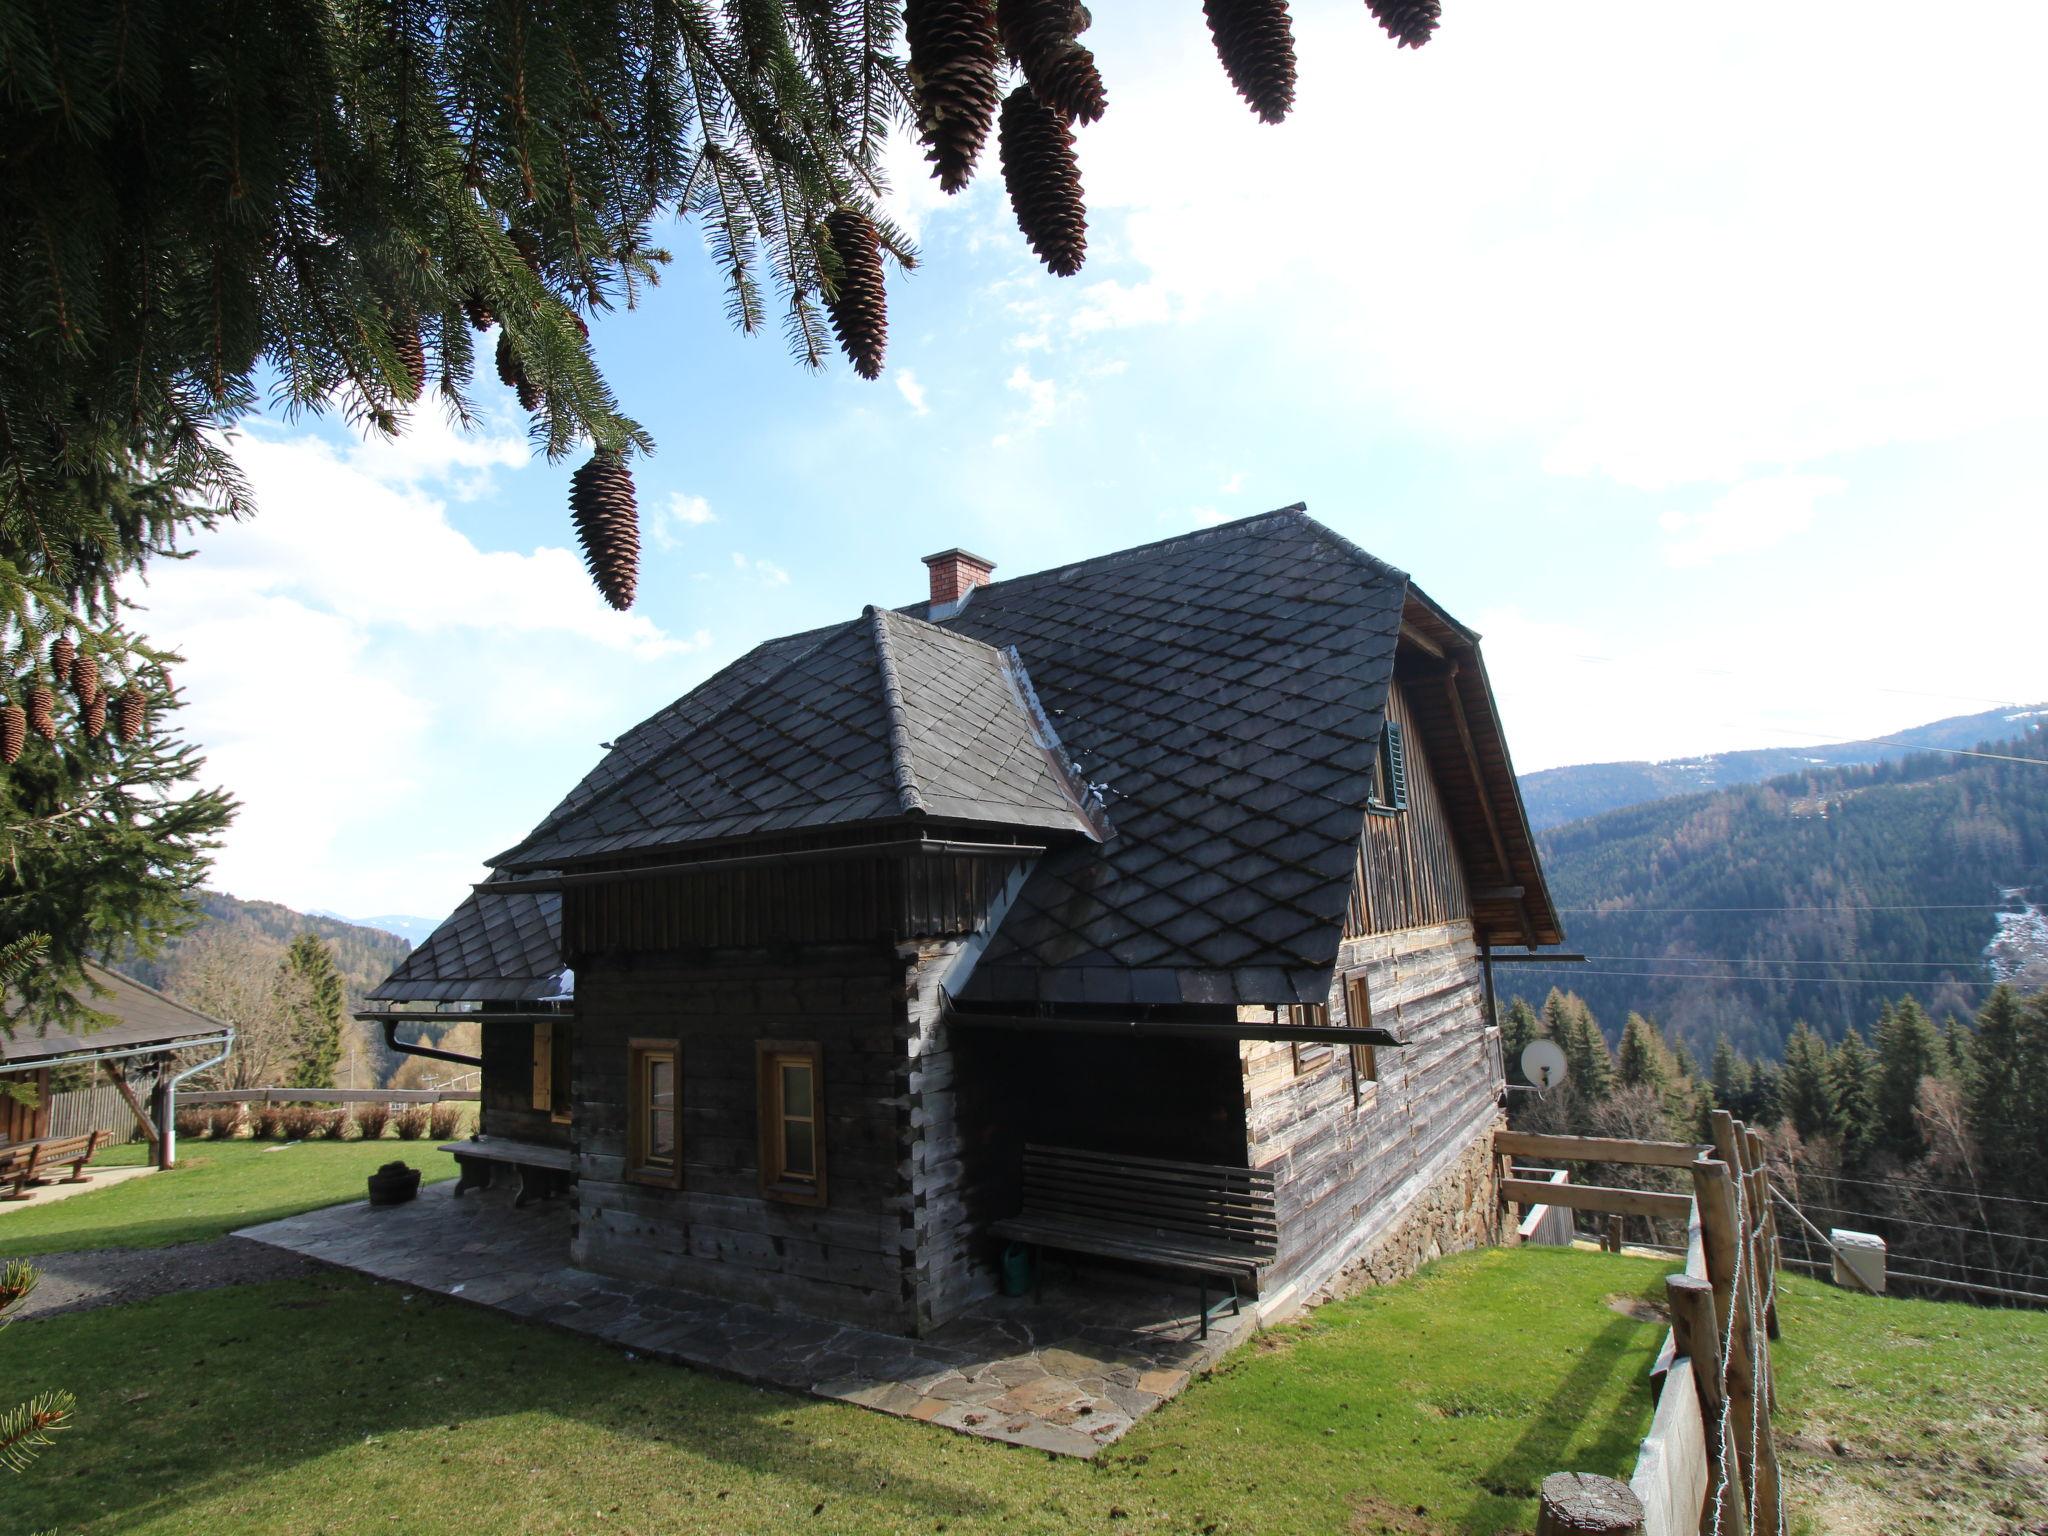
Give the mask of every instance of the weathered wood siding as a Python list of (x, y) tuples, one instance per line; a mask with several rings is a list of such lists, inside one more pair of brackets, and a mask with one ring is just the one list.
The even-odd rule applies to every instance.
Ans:
[[(572, 1261), (593, 1269), (906, 1333), (916, 1329), (916, 1233), (911, 1190), (902, 1170), (916, 1129), (928, 1132), (932, 1151), (943, 1143), (943, 1088), (924, 1080), (912, 1104), (905, 961), (888, 946), (873, 945), (764, 954), (712, 964), (680, 965), (665, 957), (616, 957), (579, 964), (572, 1135), (579, 1178)], [(762, 1039), (815, 1039), (822, 1047), (823, 1140), (826, 1150), (826, 1203), (816, 1208), (767, 1199), (759, 1189), (756, 1042)], [(658, 1188), (625, 1180), (628, 1040), (643, 1037), (680, 1039), (682, 1188)]]
[(1402, 728), (1407, 767), (1409, 805), (1406, 811), (1391, 815), (1365, 815), (1345, 932), (1347, 938), (1448, 922), (1470, 916), (1471, 908), (1464, 868), (1430, 756), (1411, 713), (1405, 687), (1397, 682), (1390, 691), (1387, 716)]
[(1281, 1254), (1266, 1288), (1313, 1290), (1402, 1220), (1408, 1202), (1427, 1188), (1432, 1171), (1449, 1166), (1498, 1117), (1496, 1068), (1486, 1031), (1480, 963), (1469, 923), (1462, 920), (1352, 938), (1343, 943), (1329, 1010), (1332, 1023), (1346, 1023), (1344, 974), (1366, 967), (1376, 1026), (1392, 1030), (1409, 1044), (1377, 1050), (1379, 1079), (1354, 1100), (1349, 1052), (1341, 1050), (1297, 1074), (1294, 1050), (1284, 1042), (1249, 1042), (1239, 1048), (1250, 1165), (1275, 1173)]
[[(521, 1022), (494, 1023), (481, 1014), (481, 1060), (479, 1127), (484, 1134), (552, 1146), (571, 1147), (571, 1126), (553, 1121), (549, 1111), (533, 1109), (533, 1025)], [(555, 1022), (556, 1029), (573, 1029), (573, 1024), (566, 1020)]]
[(29, 1087), (37, 1095), (34, 1106), (21, 1104), (9, 1095), (0, 1094), (0, 1144), (33, 1140), (49, 1135), (51, 1095), (49, 1068), (42, 1068), (32, 1072), (11, 1074), (9, 1082)]

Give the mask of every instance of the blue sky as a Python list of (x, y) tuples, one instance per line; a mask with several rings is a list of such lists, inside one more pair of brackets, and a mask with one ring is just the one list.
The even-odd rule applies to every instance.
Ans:
[(1194, 0), (1104, 0), (1090, 35), (1110, 87), (1109, 115), (1080, 138), (1091, 215), (1088, 266), (1066, 282), (1044, 274), (1014, 229), (991, 152), (969, 193), (942, 199), (904, 145), (892, 205), (922, 240), (923, 268), (892, 283), (889, 367), (880, 383), (799, 370), (777, 336), (732, 333), (696, 231), (673, 230), (674, 264), (644, 307), (593, 327), (599, 362), (661, 450), (637, 466), (645, 554), (635, 614), (611, 615), (587, 589), (565, 511), (567, 468), (535, 461), (495, 380), (478, 387), (497, 414), (468, 441), (424, 410), (404, 445), (363, 445), (335, 422), (252, 423), (239, 447), (264, 509), (138, 591), (154, 635), (185, 650), (186, 725), (246, 807), (214, 880), (234, 893), (356, 913), (445, 911), (621, 731), (761, 639), (923, 595), (922, 554), (960, 543), (1016, 574), (1301, 500), (1482, 631), (1519, 768), (1854, 737), (2048, 693), (2037, 615), (2044, 556), (2048, 234), (2036, 158), (2048, 121), (2034, 66), (2048, 51), (2044, 8), (2017, 0), (1972, 7), (1967, 28), (1930, 28), (1925, 7), (1869, 1), (1776, 8), (1763, 29), (1732, 8), (1457, 0), (1438, 39), (1416, 54), (1392, 49), (1357, 0), (1297, 3), (1298, 112), (1281, 128), (1260, 126), (1228, 88)]

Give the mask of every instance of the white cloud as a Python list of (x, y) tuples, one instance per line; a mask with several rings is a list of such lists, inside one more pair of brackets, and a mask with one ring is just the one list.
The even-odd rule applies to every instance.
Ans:
[(1230, 474), (1218, 488), (1219, 494), (1226, 495), (1238, 494), (1243, 490), (1245, 482), (1245, 473), (1240, 470)]
[(1212, 507), (1203, 506), (1192, 509), (1190, 516), (1193, 522), (1200, 527), (1212, 527), (1229, 520), (1231, 514)]
[(752, 558), (739, 551), (732, 551), (731, 558), (734, 568), (755, 578), (765, 585), (774, 586), (789, 585), (790, 577), (785, 569), (766, 559)]
[(596, 596), (579, 556), (560, 547), (488, 552), (448, 522), (446, 504), (426, 489), (514, 466), (503, 440), (486, 436), (471, 450), (371, 443), (344, 447), (264, 429), (244, 435), (234, 448), (261, 510), (200, 537), (193, 559), (155, 562), (146, 581), (125, 588), (152, 639), (183, 654), (181, 729), (206, 751), (205, 781), (224, 784), (243, 804), (218, 860), (213, 883), (240, 894), (344, 910), (446, 910), (481, 856), (510, 840), (505, 828), (539, 812), (487, 767), (508, 752), (538, 762), (564, 750), (587, 767), (586, 746), (638, 707), (637, 677), (711, 645), (709, 634), (671, 635), (641, 613), (617, 614)]
[(1006, 388), (1024, 397), (1024, 406), (1013, 416), (1010, 428), (993, 439), (998, 447), (1012, 443), (1017, 436), (1030, 434), (1044, 429), (1054, 420), (1061, 402), (1061, 393), (1055, 381), (1036, 377), (1025, 364), (1019, 363), (1006, 380)]
[[(1705, 23), (1690, 9), (1589, 0), (1567, 37), (1543, 8), (1474, 0), (1421, 52), (1393, 50), (1356, 3), (1305, 0), (1294, 8), (1301, 68), (1296, 114), (1279, 130), (1260, 126), (1232, 98), (1199, 26), (1104, 14), (1090, 38), (1117, 88), (1117, 107), (1082, 137), (1094, 283), (1051, 291), (1053, 335), (1202, 318), (1256, 335), (1261, 367), (1306, 388), (1343, 391), (1407, 426), (1467, 440), (1523, 440), (1554, 474), (1602, 477), (1649, 491), (1787, 473), (1872, 445), (1942, 440), (2001, 423), (2048, 420), (2048, 287), (2048, 225), (2036, 200), (2009, 195), (2044, 127), (2032, 63), (2048, 50), (2048, 8), (2007, 5), (1974, 46), (1929, 46), (1911, 8), (1872, 0), (1819, 0), (1783, 11), (1769, 32)], [(1914, 111), (1897, 110), (1899, 81), (1911, 80)]]
[(1670, 538), (1664, 549), (1665, 563), (1678, 568), (1701, 566), (1725, 557), (1769, 549), (1808, 529), (1814, 521), (1817, 499), (1843, 491), (1844, 483), (1837, 477), (1810, 475), (1753, 480), (1734, 486), (1703, 512), (1665, 511), (1659, 525)]
[(706, 498), (674, 491), (652, 521), (650, 532), (656, 547), (666, 550), (676, 548), (682, 541), (685, 530), (710, 524), (718, 520)]
[(929, 414), (925, 391), (912, 369), (894, 370), (895, 387), (916, 416), (924, 416)]

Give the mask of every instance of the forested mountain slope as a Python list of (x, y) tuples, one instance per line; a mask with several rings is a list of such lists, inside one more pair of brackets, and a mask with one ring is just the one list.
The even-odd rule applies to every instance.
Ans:
[[(319, 915), (302, 913), (276, 902), (244, 900), (223, 892), (201, 891), (199, 900), (207, 919), (192, 934), (217, 926), (245, 931), (285, 945), (301, 933), (312, 932), (328, 942), (348, 989), (350, 1008), (361, 1008), (363, 993), (384, 980), (412, 949), (410, 941), (385, 931)], [(111, 957), (113, 967), (151, 986), (163, 989), (181, 945), (193, 935), (170, 939), (159, 957), (147, 961), (130, 954)]]
[(1632, 1009), (1658, 1018), (1670, 1034), (1704, 1056), (1721, 1032), (1751, 1056), (1777, 1060), (1795, 1020), (1804, 1018), (1829, 1041), (1868, 1019), (1879, 1000), (1912, 993), (1936, 1016), (1973, 1014), (1993, 977), (1983, 951), (2000, 930), (1997, 913), (2048, 898), (2048, 736), (2038, 726), (2019, 739), (1983, 748), (2024, 762), (1927, 753), (1875, 766), (1815, 770), (1754, 785), (1640, 805), (1548, 830), (1539, 839), (1572, 950), (1588, 955), (1590, 963), (1558, 971), (1503, 967), (1503, 988), (1540, 998), (1552, 983), (1571, 987), (1613, 1028)]
[(1882, 740), (1724, 752), (1680, 759), (1579, 764), (1522, 775), (1520, 783), (1532, 825), (1540, 830), (1654, 800), (1755, 783), (1820, 768), (1900, 760), (1917, 749), (1973, 747), (1981, 741), (2019, 734), (2032, 722), (2048, 716), (2048, 705), (2022, 710), (2003, 709), (1945, 719), (1892, 733)]

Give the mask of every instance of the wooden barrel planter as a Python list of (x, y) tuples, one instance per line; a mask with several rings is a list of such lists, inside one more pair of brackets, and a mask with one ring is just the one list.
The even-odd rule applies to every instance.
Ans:
[(401, 1161), (393, 1161), (382, 1166), (368, 1177), (368, 1199), (371, 1206), (389, 1206), (404, 1203), (416, 1197), (421, 1180), (421, 1171)]

